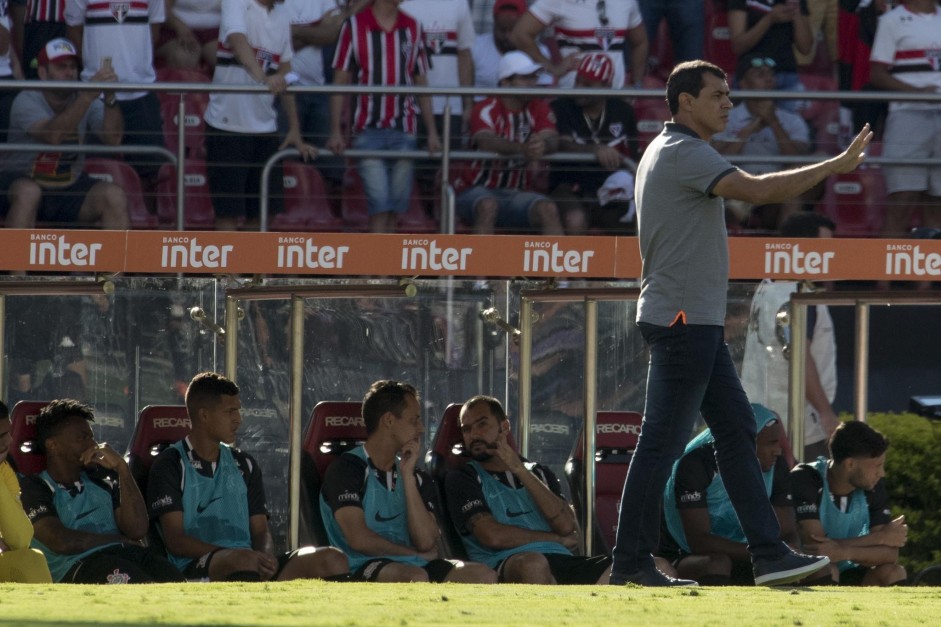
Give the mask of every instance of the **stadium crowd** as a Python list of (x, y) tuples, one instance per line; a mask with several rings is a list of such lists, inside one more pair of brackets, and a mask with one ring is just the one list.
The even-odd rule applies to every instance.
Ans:
[[(660, 99), (479, 97), (292, 93), (287, 86), (368, 85), (455, 87), (536, 86), (661, 89), (674, 63), (700, 57), (722, 66), (736, 89), (940, 91), (941, 10), (935, 0), (809, 0), (566, 1), (552, 0), (153, 0), (129, 4), (94, 5), (84, 0), (1, 0), (0, 5), (0, 80), (19, 79), (151, 83), (177, 81), (205, 85), (206, 93), (186, 93), (184, 120), (178, 119), (180, 96), (164, 92), (66, 92), (58, 90), (0, 91), (0, 129), (10, 143), (50, 144), (101, 143), (139, 148), (123, 156), (132, 167), (123, 168), (117, 153), (94, 159), (52, 149), (0, 153), (0, 210), (7, 226), (66, 225), (149, 228), (175, 225), (175, 169), (146, 147), (177, 150), (177, 125), (184, 124), (186, 228), (254, 229), (258, 226), (260, 176), (263, 165), (279, 148), (293, 147), (314, 166), (290, 163), (270, 179), (274, 230), (376, 231), (435, 231), (441, 211), (439, 163), (447, 110), (450, 148), (498, 152), (502, 159), (459, 162), (447, 174), (456, 191), (460, 229), (480, 233), (515, 231), (566, 234), (634, 232), (632, 163), (670, 116)], [(764, 155), (834, 154), (867, 121), (877, 132), (872, 151), (897, 158), (940, 158), (939, 102), (850, 102), (790, 99), (742, 102), (715, 143), (724, 153), (754, 158), (742, 168), (764, 172), (775, 166), (757, 161)], [(727, 220), (731, 233), (773, 232), (789, 213), (809, 209), (835, 220), (839, 234), (900, 236), (916, 226), (941, 229), (941, 174), (938, 166), (884, 166), (823, 183), (786, 207), (753, 207), (730, 203)], [(428, 150), (425, 159), (344, 157), (347, 148), (374, 151)], [(595, 154), (592, 166), (542, 161), (552, 152)], [(265, 85), (268, 94), (213, 91), (213, 85)]]

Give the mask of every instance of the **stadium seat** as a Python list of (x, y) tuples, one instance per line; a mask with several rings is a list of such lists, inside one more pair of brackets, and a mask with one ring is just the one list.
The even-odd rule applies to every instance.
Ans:
[(41, 472), (46, 469), (46, 455), (39, 451), (36, 440), (36, 419), (40, 411), (51, 401), (18, 401), (11, 412), (11, 433), (10, 456), (17, 471), (24, 475), (29, 475)]
[(137, 423), (126, 453), (126, 457), (130, 470), (142, 493), (146, 496), (148, 474), (156, 456), (170, 445), (185, 438), (190, 432), (192, 424), (184, 405), (148, 405), (140, 411)]
[[(187, 83), (201, 83), (208, 84), (212, 82), (212, 78), (201, 70), (163, 67), (156, 70), (156, 76), (157, 82), (164, 83), (170, 82)], [(158, 97), (162, 103), (169, 102), (178, 102), (179, 94), (170, 92), (158, 92)], [(208, 93), (193, 93), (186, 94), (187, 99), (191, 97), (201, 99), (208, 103)]]
[[(184, 229), (213, 229), (215, 224), (215, 214), (212, 202), (212, 198), (208, 183), (207, 168), (205, 161), (197, 159), (186, 160), (184, 175)], [(177, 216), (176, 197), (176, 166), (166, 165), (160, 169), (156, 191), (157, 197), (157, 214), (161, 223), (168, 225), (175, 225)]]
[[(369, 227), (368, 208), (365, 192), (362, 182), (355, 168), (348, 168), (344, 178), (341, 205), (341, 216), (346, 231), (361, 232), (367, 231)], [(437, 222), (427, 215), (420, 198), (417, 186), (413, 186), (409, 207), (403, 215), (399, 216), (398, 223), (398, 231), (410, 233), (433, 233), (438, 231)]]
[[(800, 112), (811, 127), (813, 137), (816, 150), (829, 154), (837, 154), (841, 151), (839, 147), (840, 131), (840, 121), (839, 102), (835, 100), (807, 100), (807, 106)], [(837, 91), (836, 81), (830, 76), (821, 76), (810, 74), (801, 74), (800, 80), (808, 91)]]
[(847, 237), (860, 237), (877, 236), (882, 232), (886, 203), (886, 195), (885, 184), (881, 168), (864, 164), (855, 171), (850, 173), (831, 176), (827, 179), (823, 200), (823, 213), (836, 223), (836, 235)]
[(728, 19), (728, 13), (723, 3), (706, 1), (704, 5), (706, 10), (705, 55), (707, 60), (717, 65), (727, 72), (731, 79), (735, 74), (738, 58), (732, 49)]
[(301, 468), (300, 531), (300, 545), (314, 544), (323, 545), (329, 544), (319, 507), (319, 493), (327, 468), (339, 455), (362, 444), (366, 438), (366, 429), (361, 414), (361, 403), (354, 401), (320, 401), (314, 408), (303, 439)]
[(635, 114), (637, 125), (637, 139), (638, 150), (641, 154), (650, 142), (662, 131), (665, 122), (672, 118), (667, 103), (660, 97), (656, 98), (638, 98), (634, 104)]
[(343, 232), (343, 223), (333, 212), (329, 204), (326, 186), (321, 174), (314, 166), (296, 161), (283, 161), (284, 193), (284, 212), (274, 216), (271, 221), (271, 229), (277, 231), (288, 231), (297, 230), (306, 231)]
[[(618, 512), (626, 473), (640, 433), (642, 418), (641, 413), (630, 411), (598, 411), (596, 419), (595, 457), (595, 499), (593, 544), (590, 550), (591, 555), (609, 554), (613, 548), (618, 519)], [(565, 468), (577, 515), (583, 520), (585, 508), (584, 474), (585, 470), (584, 451), (584, 434), (581, 430)]]
[(86, 158), (84, 169), (89, 176), (98, 180), (113, 183), (124, 190), (127, 196), (128, 206), (128, 212), (132, 228), (139, 229), (154, 229), (158, 227), (158, 218), (148, 211), (144, 201), (141, 182), (137, 172), (125, 162), (111, 159), (95, 158)]
[[(205, 130), (204, 112), (208, 104), (208, 97), (199, 97), (206, 94), (186, 94), (184, 98), (184, 144), (186, 157), (206, 159)], [(161, 101), (161, 114), (163, 125), (164, 145), (176, 155), (178, 149), (179, 113), (179, 104), (178, 99), (169, 99)]]

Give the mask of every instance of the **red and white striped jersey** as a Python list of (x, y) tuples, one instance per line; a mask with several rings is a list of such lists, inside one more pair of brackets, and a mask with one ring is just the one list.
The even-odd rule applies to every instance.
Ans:
[[(457, 55), (458, 50), (471, 50), (476, 36), (467, 0), (406, 0), (400, 6), (401, 10), (409, 14), (421, 23), (426, 51), (430, 67), (427, 78), (429, 86), (452, 87), (459, 86)], [(433, 113), (438, 114), (443, 112), (446, 103), (450, 104), (452, 114), (462, 114), (462, 102), (460, 97), (437, 95), (432, 98)]]
[[(66, 0), (65, 22), (71, 26), (83, 26), (82, 56), (83, 68), (81, 79), (87, 80), (98, 71), (104, 58), (109, 57), (120, 82), (153, 83), (156, 79), (153, 63), (153, 46), (150, 27), (150, 23), (161, 23), (165, 21), (165, 0), (135, 0), (110, 2), (98, 0)], [(141, 97), (145, 92), (115, 92), (118, 99), (127, 100)]]
[[(481, 132), (492, 133), (500, 138), (515, 142), (523, 143), (532, 135), (545, 130), (556, 131), (555, 117), (547, 102), (540, 99), (532, 99), (519, 111), (509, 110), (499, 97), (493, 96), (474, 104), (470, 119), (471, 149), (477, 149), (476, 136)], [(493, 189), (501, 188), (525, 190), (528, 183), (526, 163), (522, 160), (485, 160), (480, 159), (472, 161), (462, 169), (459, 187), (465, 189), (478, 185)]]
[[(902, 5), (880, 16), (870, 57), (871, 61), (889, 65), (894, 78), (916, 87), (934, 86), (941, 93), (941, 8), (935, 7), (934, 13), (914, 13)], [(890, 110), (905, 108), (937, 109), (937, 103), (923, 102), (891, 102)]]
[[(213, 77), (213, 84), (242, 85), (258, 85), (255, 81), (236, 59), (231, 48), (225, 41), (233, 33), (243, 33), (255, 52), (255, 56), (266, 74), (276, 73), (282, 63), (289, 63), (293, 56), (290, 27), (291, 11), (281, 3), (275, 3), (270, 11), (255, 0), (224, 0), (222, 7), (217, 61)], [(273, 94), (211, 93), (209, 103), (204, 117), (206, 122), (216, 128), (240, 133), (261, 133), (277, 131), (277, 122)]]
[(66, 0), (27, 0), (26, 19), (27, 22), (40, 22), (63, 23), (65, 20), (65, 10)]
[[(618, 88), (624, 86), (625, 76), (624, 57), (628, 31), (642, 25), (642, 17), (636, 0), (607, 0), (603, 13), (595, 0), (536, 0), (529, 8), (529, 12), (542, 23), (553, 28), (562, 57), (575, 53), (604, 52), (611, 58), (615, 69), (613, 87)], [(559, 81), (559, 86), (573, 86), (575, 73), (571, 72)], [(602, 23), (602, 12), (607, 24)]]
[[(378, 23), (370, 6), (347, 20), (342, 26), (333, 63), (333, 68), (351, 72), (353, 85), (414, 85), (413, 76), (428, 74), (428, 63), (420, 24), (408, 14), (399, 11), (395, 24), (391, 31), (384, 31)], [(364, 94), (356, 98), (353, 121), (354, 134), (365, 128), (388, 128), (401, 130), (409, 134), (416, 134), (418, 106), (413, 95), (400, 95)]]

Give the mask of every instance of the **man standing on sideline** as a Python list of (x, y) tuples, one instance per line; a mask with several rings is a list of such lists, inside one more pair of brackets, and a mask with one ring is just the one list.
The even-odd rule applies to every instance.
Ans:
[(381, 380), (372, 384), (363, 401), (362, 414), (368, 436), (364, 444), (339, 456), (330, 466), (325, 475), (319, 505), (330, 541), (348, 555), (353, 579), (359, 581), (392, 582), (440, 582), (495, 583), (497, 574), (481, 564), (442, 559), (438, 555), (439, 526), (433, 508), (437, 497), (430, 477), (415, 467), (421, 456), (421, 439), (424, 432), (418, 394), (411, 384), (388, 380)]
[(680, 456), (700, 411), (715, 437), (718, 467), (747, 539), (757, 585), (776, 585), (798, 580), (826, 566), (830, 559), (793, 553), (780, 538), (780, 527), (767, 496), (755, 451), (756, 423), (723, 337), (728, 287), (728, 247), (724, 216), (724, 196), (758, 204), (780, 201), (805, 191), (832, 174), (853, 171), (861, 162), (872, 135), (867, 125), (845, 152), (828, 160), (797, 169), (754, 176), (731, 165), (708, 144), (711, 137), (725, 128), (732, 105), (725, 72), (709, 62), (695, 61), (676, 65), (668, 80), (666, 94), (673, 118), (646, 150), (637, 170), (636, 197), (643, 274), (636, 321), (651, 352), (642, 432), (625, 481), (618, 526), (611, 579), (612, 584), (636, 583), (648, 586), (692, 585), (696, 582), (669, 578), (655, 568), (652, 553), (657, 548), (663, 491), (673, 465)]
[(54, 400), (42, 409), (36, 421), (36, 441), (46, 455), (47, 469), (40, 473), (24, 477), (21, 482), (23, 507), (34, 526), (33, 546), (45, 554), (53, 580), (57, 583), (106, 584), (182, 582), (184, 577), (164, 558), (144, 547), (143, 542), (149, 527), (146, 505), (128, 466), (122, 457), (105, 443), (96, 443), (90, 424), (95, 418), (91, 408), (75, 400)]
[(830, 574), (834, 582), (843, 585), (883, 586), (904, 584), (907, 580), (905, 568), (898, 563), (899, 551), (907, 539), (908, 528), (903, 515), (892, 520), (884, 481), (886, 451), (890, 443), (882, 434), (863, 422), (852, 421), (839, 424), (829, 441), (831, 458), (820, 457), (815, 461), (799, 465), (791, 471), (791, 483), (799, 533), (804, 547), (830, 557), (833, 562)]
[(346, 575), (348, 567), (345, 557), (337, 549), (306, 547), (276, 556), (268, 524), (268, 515), (260, 468), (251, 456), (231, 446), (241, 423), (239, 387), (218, 373), (206, 372), (195, 376), (186, 390), (185, 403), (193, 427), (190, 434), (161, 453), (152, 466), (148, 482), (148, 501), (171, 560), (189, 580), (216, 581), (259, 581), (338, 577)]
[(607, 582), (611, 560), (606, 556), (576, 556), (571, 552), (578, 547), (579, 537), (575, 516), (571, 507), (563, 498), (559, 481), (547, 467), (524, 459), (507, 444), (510, 424), (500, 401), (490, 396), (475, 396), (464, 403), (459, 417), (465, 450), (474, 459), (462, 467), (448, 472), (445, 484), (450, 517), (460, 532), (469, 557), (497, 570), (501, 582), (509, 583), (586, 585)]

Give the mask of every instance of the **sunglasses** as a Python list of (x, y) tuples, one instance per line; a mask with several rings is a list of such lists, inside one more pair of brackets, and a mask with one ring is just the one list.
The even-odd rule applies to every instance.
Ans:
[(606, 13), (606, 4), (605, 0), (598, 0), (596, 7), (598, 14), (598, 19), (602, 26), (606, 26), (610, 23)]
[(756, 57), (752, 58), (750, 63), (752, 68), (759, 68), (764, 66), (774, 69), (777, 63), (771, 58), (766, 58)]

